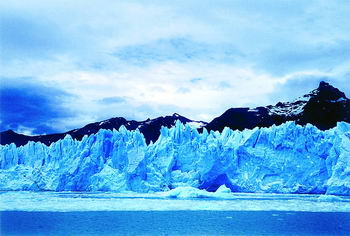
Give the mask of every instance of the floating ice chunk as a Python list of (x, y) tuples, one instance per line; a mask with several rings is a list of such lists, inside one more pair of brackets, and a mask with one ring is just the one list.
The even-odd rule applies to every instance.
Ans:
[(213, 193), (208, 192), (204, 190), (202, 190), (192, 187), (179, 187), (166, 192), (165, 192), (163, 196), (171, 198), (208, 198), (213, 197)]
[(220, 193), (218, 194), (225, 193), (232, 193), (231, 189), (230, 189), (224, 185), (222, 185), (214, 192), (216, 193)]
[(210, 192), (196, 188), (192, 187), (178, 187), (167, 192), (164, 192), (163, 196), (171, 198), (179, 198), (183, 199), (190, 198), (222, 198), (224, 199), (233, 197), (231, 190), (224, 185), (223, 185), (218, 188), (216, 192)]

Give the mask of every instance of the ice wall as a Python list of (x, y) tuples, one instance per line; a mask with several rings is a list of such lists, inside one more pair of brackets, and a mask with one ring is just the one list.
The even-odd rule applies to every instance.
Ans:
[(0, 190), (48, 190), (61, 191), (65, 190), (82, 191), (124, 191), (129, 190), (139, 192), (162, 191), (182, 186), (189, 186), (214, 191), (220, 186), (224, 184), (233, 191), (244, 192), (303, 193), (321, 193), (350, 195), (350, 124), (339, 122), (336, 128), (326, 131), (321, 131), (311, 125), (303, 127), (291, 122), (268, 128), (256, 128), (252, 130), (235, 131), (225, 128), (222, 133), (205, 131), (201, 133), (178, 122), (172, 129), (162, 128), (160, 137), (156, 142), (147, 146), (142, 134), (138, 131), (129, 131), (122, 127), (117, 131), (100, 130), (97, 134), (84, 137), (82, 141), (77, 141), (68, 136), (48, 147), (40, 143), (30, 143), (17, 149), (14, 145), (0, 146)]

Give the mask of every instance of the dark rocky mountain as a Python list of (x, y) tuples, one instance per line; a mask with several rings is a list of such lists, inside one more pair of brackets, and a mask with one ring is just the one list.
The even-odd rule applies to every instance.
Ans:
[(84, 135), (89, 135), (97, 133), (101, 129), (106, 129), (110, 130), (115, 129), (119, 129), (123, 125), (129, 130), (134, 130), (139, 129), (141, 133), (143, 133), (147, 143), (154, 142), (157, 140), (160, 134), (160, 130), (161, 126), (165, 126), (169, 128), (173, 126), (176, 122), (178, 120), (184, 123), (188, 123), (192, 126), (197, 128), (203, 126), (207, 124), (206, 122), (198, 121), (194, 121), (175, 113), (171, 116), (160, 117), (153, 119), (148, 119), (144, 121), (139, 122), (134, 120), (129, 121), (124, 118), (120, 117), (113, 118), (99, 122), (92, 123), (78, 129), (76, 129), (63, 133), (44, 135), (30, 136), (18, 134), (11, 130), (5, 131), (0, 133), (0, 144), (3, 145), (13, 143), (17, 146), (21, 146), (24, 145), (30, 141), (39, 142), (49, 145), (52, 143), (64, 138), (67, 134), (71, 135), (74, 139), (81, 140)]
[(225, 126), (229, 127), (232, 129), (242, 130), (246, 128), (251, 129), (255, 127), (268, 127), (274, 124), (279, 125), (287, 121), (295, 121), (297, 124), (304, 125), (308, 123), (312, 124), (322, 130), (329, 129), (335, 127), (338, 121), (343, 121), (350, 122), (350, 100), (346, 97), (344, 93), (325, 82), (321, 82), (318, 88), (303, 96), (291, 102), (280, 102), (275, 105), (271, 105), (264, 107), (257, 107), (253, 109), (247, 108), (231, 108), (209, 123), (206, 127), (209, 130), (215, 130), (222, 131)]
[(63, 138), (68, 134), (80, 141), (84, 135), (88, 135), (96, 133), (101, 129), (118, 129), (123, 125), (129, 130), (139, 129), (145, 137), (147, 143), (158, 140), (161, 126), (172, 127), (178, 119), (183, 123), (189, 123), (201, 130), (204, 126), (208, 130), (222, 131), (226, 127), (236, 130), (251, 129), (257, 127), (268, 127), (274, 125), (279, 125), (287, 121), (294, 121), (298, 124), (303, 125), (310, 123), (322, 130), (329, 129), (335, 127), (338, 121), (343, 121), (350, 122), (350, 100), (346, 97), (344, 93), (325, 82), (321, 82), (318, 88), (303, 96), (291, 102), (280, 102), (275, 105), (270, 105), (265, 107), (247, 108), (231, 108), (215, 119), (208, 124), (205, 122), (191, 120), (176, 113), (171, 116), (160, 117), (139, 122), (134, 120), (129, 121), (124, 118), (120, 117), (113, 118), (99, 122), (89, 124), (79, 129), (75, 129), (64, 133), (33, 136), (29, 136), (18, 134), (11, 130), (0, 133), (0, 145), (14, 143), (18, 146), (23, 145), (30, 141), (41, 142), (50, 145), (51, 143)]

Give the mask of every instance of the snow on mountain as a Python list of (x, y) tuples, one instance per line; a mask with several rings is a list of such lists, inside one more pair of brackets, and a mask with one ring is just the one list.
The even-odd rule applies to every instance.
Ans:
[(280, 102), (278, 103), (274, 106), (271, 105), (267, 106), (267, 107), (269, 111), (269, 115), (275, 115), (290, 116), (294, 116), (298, 115), (303, 112), (305, 106), (309, 101), (312, 97), (314, 97), (318, 95), (320, 91), (319, 89), (315, 89), (309, 93), (300, 97), (299, 97), (291, 102)]
[(81, 141), (74, 140), (68, 135), (63, 139), (48, 146), (41, 143), (30, 142), (26, 145), (17, 148), (14, 144), (0, 146), (0, 190), (108, 191), (158, 192), (183, 187), (190, 187), (214, 191), (224, 184), (234, 192), (299, 193), (322, 193), (344, 195), (350, 195), (350, 124), (341, 121), (334, 129), (322, 131), (311, 125), (301, 126), (291, 122), (268, 128), (255, 128), (251, 130), (237, 131), (226, 128), (221, 132), (208, 131), (204, 128), (202, 133), (178, 121), (173, 128), (162, 127), (157, 141), (148, 145), (139, 130), (129, 131), (122, 125), (118, 131), (102, 130), (95, 134), (83, 137)]
[(325, 102), (337, 103), (346, 102), (350, 101), (345, 97), (345, 94), (341, 92), (337, 89), (325, 82), (321, 82), (319, 87), (311, 92), (296, 99), (290, 102), (280, 102), (273, 106), (271, 105), (267, 106), (270, 115), (292, 116), (296, 116), (300, 114), (304, 111), (305, 106), (310, 102), (310, 99), (316, 99), (319, 103), (321, 99)]
[(201, 128), (206, 126), (204, 125), (208, 124), (205, 122), (199, 121), (201, 122), (197, 121), (193, 121), (185, 123), (187, 124), (192, 128), (197, 128), (195, 129)]

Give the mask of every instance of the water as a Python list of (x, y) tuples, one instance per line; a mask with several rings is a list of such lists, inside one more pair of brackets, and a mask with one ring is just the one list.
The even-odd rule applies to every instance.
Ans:
[(1, 235), (120, 235), (350, 235), (350, 213), (328, 212), (304, 212), (272, 211), (110, 211), (68, 212), (21, 212), (7, 211), (1, 213)]
[(0, 216), (1, 224), (0, 235), (350, 235), (350, 197), (281, 194), (232, 194), (225, 198), (185, 199), (170, 199), (159, 193), (150, 194), (118, 193), (39, 192), (0, 192)]

